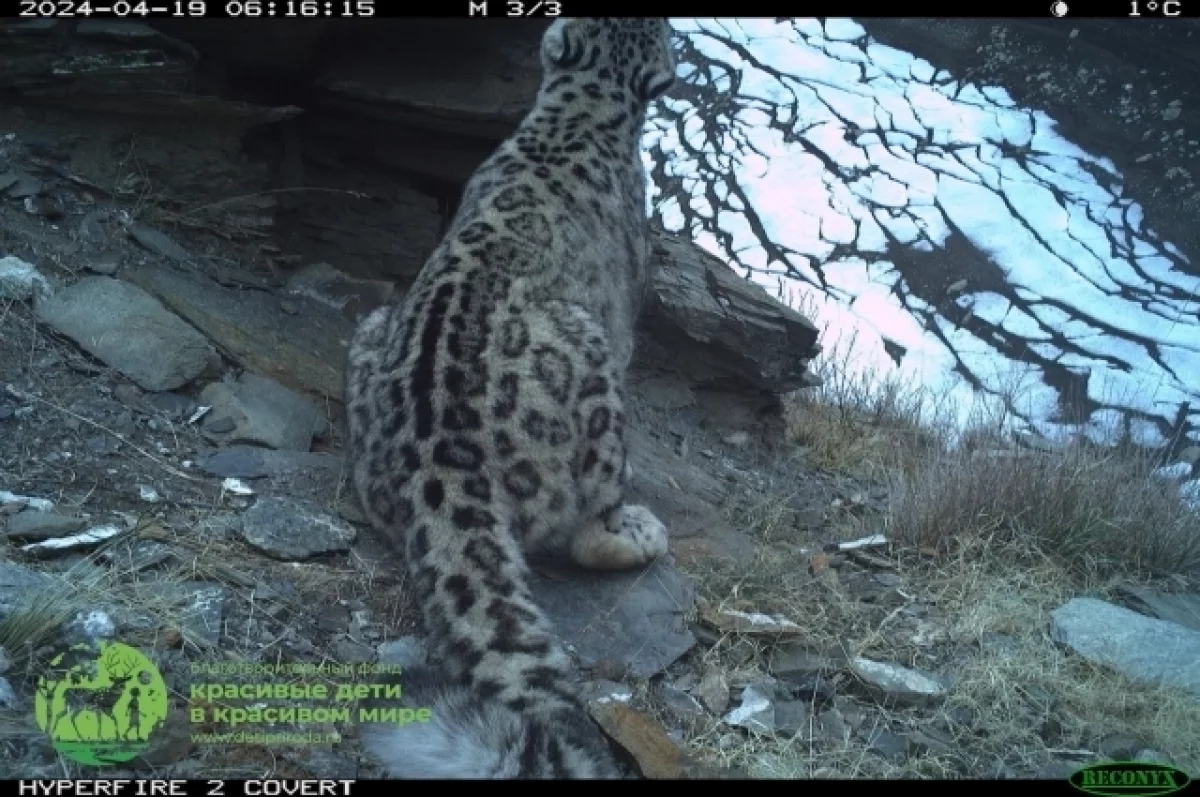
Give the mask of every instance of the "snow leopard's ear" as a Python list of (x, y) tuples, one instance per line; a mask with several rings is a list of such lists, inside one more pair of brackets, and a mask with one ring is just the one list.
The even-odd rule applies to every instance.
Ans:
[(641, 44), (648, 49), (642, 55), (644, 63), (635, 73), (633, 87), (635, 93), (642, 102), (650, 103), (667, 93), (676, 82), (676, 61), (671, 44), (671, 26), (666, 18), (645, 21), (645, 25), (649, 26), (649, 34), (641, 37)]
[(586, 43), (579, 26), (579, 20), (568, 18), (557, 18), (542, 36), (542, 56), (550, 64), (561, 69), (568, 69), (576, 65), (581, 61), (586, 49)]

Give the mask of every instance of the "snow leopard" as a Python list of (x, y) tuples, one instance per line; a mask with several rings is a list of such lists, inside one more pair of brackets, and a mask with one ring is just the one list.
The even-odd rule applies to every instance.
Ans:
[(558, 19), (548, 26), (540, 42), (542, 77), (534, 105), (516, 129), (465, 183), (455, 216), (406, 295), (364, 317), (351, 342), (346, 373), (348, 452), (352, 482), (369, 522), (401, 555), (428, 634), (428, 667), (407, 670), (400, 679), (404, 705), (429, 707), (428, 721), (364, 724), (363, 745), (392, 777), (540, 778), (609, 778), (627, 775), (609, 742), (587, 713), (569, 657), (530, 591), (528, 555), (561, 556), (590, 570), (622, 570), (646, 565), (668, 552), (668, 530), (649, 508), (627, 502), (626, 375), (634, 350), (635, 324), (650, 291), (647, 177), (641, 143), (649, 109), (674, 83), (676, 66), (666, 19)]

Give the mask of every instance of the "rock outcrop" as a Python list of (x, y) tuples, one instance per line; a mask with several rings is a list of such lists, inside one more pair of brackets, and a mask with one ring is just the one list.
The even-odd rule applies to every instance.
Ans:
[[(206, 236), (240, 244), (245, 258), (237, 264), (188, 263), (215, 283), (269, 292), (282, 286), (298, 266), (324, 262), (357, 278), (392, 280), (403, 291), (437, 241), (464, 181), (527, 110), (539, 78), (537, 45), (544, 21), (482, 26), (457, 20), (270, 21), (33, 21), (0, 22), (0, 87), (5, 103), (63, 129), (87, 129), (79, 141), (49, 142), (40, 178), (49, 194), (58, 188), (114, 194), (143, 192), (154, 199), (145, 219), (187, 241), (189, 251), (202, 250)], [(816, 351), (817, 330), (811, 323), (689, 241), (659, 232), (653, 245), (658, 273), (643, 325), (642, 369), (672, 370), (697, 387), (757, 396), (773, 397), (811, 383), (805, 367)], [(179, 310), (155, 285), (199, 276), (169, 278), (160, 271), (183, 264), (166, 256), (136, 281)], [(291, 384), (337, 399), (338, 374)], [(350, 318), (331, 340), (340, 341), (354, 320)], [(265, 372), (287, 384), (287, 375), (268, 368)]]

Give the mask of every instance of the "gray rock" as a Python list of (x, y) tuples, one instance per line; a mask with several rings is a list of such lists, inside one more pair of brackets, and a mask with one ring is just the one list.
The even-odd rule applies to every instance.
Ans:
[(696, 398), (690, 386), (681, 380), (658, 375), (637, 379), (635, 373), (636, 391), (639, 397), (650, 406), (665, 410), (674, 410), (694, 406), (696, 402)]
[(908, 739), (911, 747), (920, 752), (949, 757), (955, 755), (955, 746), (952, 739), (931, 728), (927, 728), (923, 730), (916, 730), (909, 734)]
[[(818, 330), (805, 317), (775, 299), (762, 287), (741, 277), (728, 265), (691, 242), (664, 232), (653, 234), (654, 293), (640, 326), (638, 364), (650, 371), (677, 370), (693, 384), (722, 385), (741, 398), (788, 392), (811, 383), (804, 361), (817, 344)], [(145, 288), (210, 337), (223, 352), (243, 366), (297, 389), (309, 390), (340, 401), (346, 345), (353, 332), (353, 321), (326, 304), (299, 294), (291, 302), (295, 316), (282, 309), (279, 298), (265, 291), (226, 290), (205, 277), (169, 268), (125, 268), (121, 276)], [(436, 243), (436, 235), (412, 247), (412, 257), (401, 258), (391, 251), (396, 239), (396, 217), (389, 212), (377, 241), (341, 232), (342, 224), (329, 225), (327, 219), (316, 220), (321, 239), (295, 243), (317, 255), (329, 247), (328, 259), (345, 267), (346, 259), (363, 261), (362, 276), (392, 278), (411, 268), (413, 275)], [(357, 203), (354, 219), (369, 211)], [(331, 247), (330, 235), (347, 240)], [(389, 263), (383, 272), (375, 264), (383, 262)], [(403, 266), (395, 265), (400, 258), (409, 261)], [(365, 299), (364, 308), (376, 299)]]
[(946, 693), (945, 687), (931, 677), (893, 663), (881, 663), (860, 657), (850, 661), (850, 668), (854, 674), (880, 694), (881, 698), (905, 705), (920, 705), (943, 698)]
[(183, 635), (185, 643), (211, 649), (218, 645), (223, 630), (226, 590), (219, 584), (195, 581), (173, 582), (164, 580), (155, 582), (141, 582), (140, 588), (147, 590), (145, 595), (153, 610), (130, 609), (122, 606), (112, 606), (112, 612), (119, 628), (147, 632), (159, 632), (165, 629), (176, 630)]
[(226, 596), (225, 590), (220, 585), (201, 583), (185, 583), (179, 585), (179, 591), (187, 595), (179, 619), (185, 633), (193, 641), (208, 647), (214, 647), (218, 645), (223, 624), (223, 613)]
[(109, 435), (96, 435), (85, 440), (84, 444), (88, 451), (97, 456), (105, 456), (116, 453), (120, 450), (121, 444), (119, 440)]
[(632, 699), (633, 693), (631, 687), (623, 683), (605, 679), (601, 679), (587, 683), (584, 690), (585, 699), (590, 703), (597, 703), (602, 704), (615, 702), (627, 703)]
[(807, 734), (810, 728), (811, 713), (807, 704), (800, 701), (778, 701), (774, 707), (776, 732), (787, 736), (793, 736), (797, 734)]
[(773, 690), (768, 687), (760, 685), (750, 685), (743, 690), (739, 705), (725, 715), (724, 719), (726, 723), (760, 733), (773, 733), (776, 729), (776, 722)]
[(51, 511), (54, 503), (47, 499), (33, 496), (19, 495), (6, 490), (0, 490), (0, 506), (7, 511), (12, 511), (16, 508), (26, 507), (38, 511)]
[(224, 435), (235, 431), (238, 427), (237, 421), (227, 415), (212, 415), (207, 418), (202, 427), (206, 433), (210, 435)]
[(32, 197), (41, 193), (45, 186), (42, 181), (24, 172), (7, 172), (0, 176), (0, 192), (14, 199), (22, 199)]
[(279, 497), (267, 497), (260, 500), (242, 516), (242, 535), (249, 544), (269, 555), (283, 560), (299, 560), (326, 553), (347, 550), (356, 537), (356, 531), (343, 520), (320, 509), (308, 502)]
[(1056, 760), (1048, 763), (1041, 768), (1037, 773), (1037, 777), (1041, 779), (1052, 780), (1065, 780), (1069, 778), (1077, 771), (1081, 768), (1081, 764), (1065, 761)]
[(901, 759), (907, 755), (909, 743), (907, 739), (886, 729), (876, 729), (868, 734), (866, 741), (868, 750), (886, 758), (896, 760)]
[[(651, 239), (654, 281), (650, 300), (641, 325), (643, 331), (655, 331), (640, 338), (639, 360), (652, 362), (661, 354), (693, 381), (702, 384), (724, 382), (751, 393), (754, 389), (776, 394), (803, 388), (806, 383), (805, 359), (818, 341), (818, 329), (804, 316), (779, 302), (760, 286), (739, 276), (729, 265), (684, 238), (657, 230)], [(681, 342), (667, 353), (659, 341), (669, 337)]]
[(147, 249), (168, 259), (187, 264), (191, 259), (190, 254), (166, 234), (141, 224), (134, 223), (128, 226), (128, 232), (137, 242)]
[(6, 678), (0, 676), (0, 708), (11, 710), (15, 710), (20, 708), (21, 702), (11, 684)]
[[(854, 731), (859, 731), (867, 720), (867, 714), (862, 706), (848, 699), (839, 696), (834, 698), (831, 706), (836, 709), (849, 728)], [(809, 701), (804, 701), (807, 705)]]
[(30, 540), (42, 540), (77, 531), (83, 527), (86, 521), (82, 518), (60, 515), (56, 513), (27, 510), (8, 517), (5, 529), (5, 536), (11, 539)]
[(276, 450), (244, 445), (235, 445), (221, 449), (212, 449), (199, 452), (195, 461), (197, 468), (206, 473), (222, 478), (231, 477), (245, 479), (254, 479), (282, 475), (299, 471), (324, 470), (340, 471), (343, 459), (332, 454), (290, 450)]
[(0, 561), (0, 620), (17, 610), (27, 607), (31, 598), (43, 590), (52, 587), (54, 582), (49, 576), (12, 562)]
[(314, 263), (299, 270), (290, 276), (287, 283), (289, 292), (306, 297), (332, 308), (351, 320), (359, 319), (389, 300), (394, 293), (395, 285), (393, 281), (371, 280), (352, 277), (325, 263)]
[(173, 548), (169, 545), (151, 540), (132, 539), (109, 548), (99, 554), (100, 559), (113, 566), (128, 572), (133, 572), (149, 568), (168, 560), (173, 554)]
[[(246, 372), (235, 382), (220, 382), (207, 385), (199, 396), (199, 402), (213, 407), (202, 426), (205, 432), (216, 434), (225, 442), (258, 444), (273, 448), (306, 451), (311, 447), (313, 437), (324, 432), (326, 428), (324, 417), (315, 403), (270, 379)], [(220, 429), (213, 425), (224, 419), (232, 420), (233, 426)]]
[(701, 702), (711, 711), (716, 714), (724, 712), (728, 705), (730, 697), (730, 689), (724, 673), (719, 666), (711, 665), (705, 671), (697, 688)]
[(1200, 633), (1200, 593), (1194, 592), (1166, 593), (1127, 584), (1118, 591), (1128, 607), (1144, 615), (1180, 625)]
[(32, 264), (12, 256), (0, 257), (0, 299), (26, 301), (37, 296), (49, 296), (52, 291), (50, 283)]
[(663, 558), (647, 567), (618, 573), (587, 572), (574, 569), (560, 581), (535, 574), (531, 582), (534, 597), (553, 623), (555, 633), (572, 648), (585, 667), (592, 667), (602, 660), (626, 663), (635, 677), (646, 678), (659, 672), (688, 651), (696, 642), (683, 617), (694, 602), (694, 588), (686, 576)]
[(817, 730), (822, 737), (837, 744), (845, 744), (850, 738), (851, 730), (840, 711), (835, 708), (831, 708), (817, 715), (816, 726)]
[(124, 527), (110, 523), (91, 527), (79, 532), (59, 537), (54, 537), (41, 541), (22, 545), (21, 549), (26, 555), (41, 557), (54, 557), (93, 548), (123, 532)]
[(775, 677), (786, 680), (797, 680), (819, 674), (830, 674), (840, 669), (836, 661), (829, 657), (801, 646), (791, 645), (776, 650), (769, 660), (769, 670)]
[(664, 685), (661, 690), (662, 698), (668, 710), (681, 719), (696, 719), (706, 716), (705, 710), (693, 696), (683, 690), (671, 685)]
[(312, 612), (312, 618), (315, 622), (318, 629), (327, 633), (342, 634), (349, 630), (352, 619), (350, 610), (340, 603), (325, 604)]
[(377, 648), (377, 655), (379, 663), (397, 665), (402, 668), (420, 666), (426, 664), (427, 652), (424, 643), (416, 636), (408, 635), (394, 640), (382, 643)]
[(35, 311), (39, 320), (72, 339), (84, 349), (117, 370), (148, 391), (171, 390), (187, 384), (207, 368), (212, 351), (202, 335), (140, 288), (109, 277), (97, 276), (86, 278), (48, 298), (36, 302)]
[(377, 654), (375, 649), (367, 645), (348, 639), (338, 639), (334, 645), (335, 654), (340, 662), (354, 664), (374, 661)]
[(1170, 766), (1174, 766), (1174, 762), (1168, 757), (1162, 753), (1151, 748), (1147, 748), (1138, 751), (1133, 755), (1132, 760), (1140, 762), (1145, 762), (1162, 764)]
[(279, 308), (278, 298), (269, 292), (226, 289), (203, 276), (167, 268), (133, 268), (124, 270), (123, 276), (151, 293), (213, 340), (227, 356), (245, 368), (270, 377), (291, 388), (308, 391), (340, 401), (343, 390), (343, 367), (348, 342), (354, 331), (353, 322), (321, 304), (299, 297), (294, 301), (301, 306), (304, 321), (301, 325)]
[(64, 628), (64, 633), (68, 638), (92, 642), (101, 639), (112, 639), (116, 633), (116, 625), (109, 613), (100, 608), (92, 608), (78, 612), (75, 616)]
[[(402, 118), (409, 128), (496, 140), (507, 135), (528, 109), (538, 83), (537, 61), (529, 57), (531, 46), (535, 46), (537, 29), (527, 28), (510, 35), (472, 36), (473, 51), (469, 69), (461, 58), (451, 58), (444, 48), (451, 47), (456, 39), (429, 28), (424, 36), (430, 39), (412, 52), (398, 51), (383, 68), (365, 68), (352, 62), (332, 67), (317, 79), (316, 107), (355, 117), (373, 118), (382, 113), (389, 118)], [(410, 153), (414, 168), (430, 164), (420, 164), (419, 153)], [(418, 69), (417, 53), (429, 63)]]
[(176, 393), (166, 392), (146, 394), (145, 398), (148, 403), (156, 409), (175, 419), (183, 419), (192, 413), (197, 405), (193, 399)]
[(0, 646), (0, 675), (8, 671), (11, 665), (11, 662), (4, 648)]
[(740, 431), (726, 435), (722, 439), (722, 443), (735, 447), (744, 447), (750, 442), (751, 438), (746, 432)]
[(1088, 660), (1117, 670), (1134, 680), (1200, 692), (1200, 633), (1177, 624), (1147, 617), (1125, 608), (1091, 598), (1075, 598), (1052, 613), (1051, 633), (1054, 640), (1067, 646)]
[(1147, 747), (1146, 741), (1142, 738), (1125, 733), (1113, 733), (1103, 738), (1097, 746), (1098, 753), (1107, 758), (1117, 760), (1132, 760), (1137, 752)]
[(95, 274), (105, 276), (112, 276), (116, 274), (120, 263), (119, 256), (114, 254), (103, 254), (90, 259), (85, 264), (85, 268), (89, 271)]

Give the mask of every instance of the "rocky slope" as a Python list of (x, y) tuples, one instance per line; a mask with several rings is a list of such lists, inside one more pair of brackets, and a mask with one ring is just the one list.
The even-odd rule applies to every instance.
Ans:
[[(371, 763), (359, 760), (353, 723), (305, 729), (325, 736), (320, 744), (224, 745), (192, 735), (225, 727), (187, 722), (194, 662), (215, 660), (408, 664), (423, 655), (400, 569), (367, 528), (345, 489), (340, 435), (340, 368), (355, 318), (405, 287), (440, 234), (463, 180), (520, 116), (535, 84), (538, 23), (488, 26), (430, 19), (369, 24), (0, 22), (0, 703), (1, 720), (17, 730), (0, 735), (0, 776), (63, 776), (64, 764), (34, 725), (29, 708), (37, 675), (62, 640), (114, 638), (148, 651), (172, 691), (176, 712), (129, 771), (179, 777), (371, 777)], [(632, 393), (634, 494), (669, 522), (673, 557), (643, 571), (601, 579), (538, 563), (536, 590), (589, 678), (597, 718), (649, 778), (706, 775), (738, 746), (803, 744), (811, 775), (843, 755), (857, 774), (1036, 774), (1055, 762), (1045, 750), (998, 763), (969, 711), (954, 703), (946, 685), (968, 662), (991, 654), (979, 640), (951, 633), (937, 594), (898, 572), (899, 559), (878, 534), (843, 544), (879, 527), (885, 496), (869, 480), (811, 470), (797, 451), (779, 451), (779, 396), (812, 382), (805, 367), (816, 353), (814, 325), (688, 242), (661, 233), (655, 240), (656, 295), (644, 318)], [(1012, 711), (1056, 749), (1080, 745), (1054, 728), (1073, 721), (1067, 710), (1034, 700)], [(760, 613), (755, 580), (786, 590), (788, 604)], [(1106, 742), (1105, 754), (1154, 752), (1141, 737)], [(761, 754), (759, 774), (795, 776), (797, 766)], [(1087, 638), (1086, 614), (1065, 618), (1063, 633)], [(704, 762), (682, 753), (683, 739), (701, 739)], [(31, 596), (49, 596), (25, 623)]]

